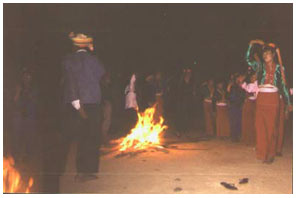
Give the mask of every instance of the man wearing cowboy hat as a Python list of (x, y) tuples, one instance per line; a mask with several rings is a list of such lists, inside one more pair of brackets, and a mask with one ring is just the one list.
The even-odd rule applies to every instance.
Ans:
[[(100, 81), (105, 72), (103, 66), (97, 58), (97, 57), (89, 53), (94, 50), (93, 45), (93, 38), (90, 37), (84, 34), (78, 34), (70, 33), (69, 36), (73, 43), (74, 52), (66, 56), (62, 63), (63, 68), (64, 88), (64, 94), (63, 101), (65, 105), (63, 125), (65, 126), (63, 134), (63, 141), (66, 142), (66, 147), (64, 155), (66, 159), (68, 149), (72, 139), (77, 135), (77, 148), (76, 162), (77, 174), (75, 178), (78, 181), (86, 181), (98, 178), (96, 174), (98, 171), (99, 159), (99, 147), (100, 115), (101, 92)], [(75, 132), (77, 129), (77, 134)]]

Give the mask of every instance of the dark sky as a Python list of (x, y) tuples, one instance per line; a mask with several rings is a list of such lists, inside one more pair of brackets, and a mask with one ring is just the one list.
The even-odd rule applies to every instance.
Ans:
[(70, 44), (67, 36), (70, 31), (81, 31), (89, 33), (95, 37), (96, 53), (103, 61), (108, 69), (114, 72), (134, 70), (145, 71), (162, 70), (172, 74), (180, 67), (191, 64), (194, 60), (198, 60), (198, 72), (203, 73), (203, 77), (226, 75), (232, 71), (244, 71), (246, 67), (244, 56), (247, 49), (249, 40), (259, 38), (265, 41), (274, 42), (280, 47), (284, 63), (288, 72), (289, 83), (292, 84), (293, 28), (293, 4), (4, 4), (4, 80), (13, 79), (19, 68), (25, 66), (33, 65), (37, 67), (42, 80), (55, 84), (59, 78), (61, 57), (70, 51)]

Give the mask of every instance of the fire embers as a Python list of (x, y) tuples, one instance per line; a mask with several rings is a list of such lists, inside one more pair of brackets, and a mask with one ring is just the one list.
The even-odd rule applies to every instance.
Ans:
[(135, 126), (128, 135), (124, 138), (120, 144), (120, 151), (125, 151), (130, 150), (128, 151), (141, 150), (146, 149), (152, 147), (161, 147), (160, 144), (160, 140), (162, 132), (164, 132), (168, 127), (165, 125), (163, 125), (164, 120), (162, 116), (158, 118), (155, 117), (156, 105), (152, 106), (154, 107), (148, 108), (143, 112), (138, 112), (138, 120), (136, 125)]
[(28, 184), (27, 184), (23, 181), (22, 180), (19, 172), (15, 169), (14, 164), (14, 159), (11, 157), (4, 157), (3, 160), (3, 192), (6, 193), (29, 193), (34, 181), (32, 177), (29, 178)]

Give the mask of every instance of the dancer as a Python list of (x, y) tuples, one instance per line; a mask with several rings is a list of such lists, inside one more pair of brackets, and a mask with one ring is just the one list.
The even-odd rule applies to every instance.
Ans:
[[(261, 40), (252, 40), (249, 44), (248, 50), (246, 54), (246, 58), (247, 62), (257, 73), (259, 87), (259, 91), (257, 96), (256, 105), (256, 113), (255, 117), (256, 121), (256, 132), (257, 136), (256, 141), (257, 146), (256, 147), (257, 152), (256, 153), (257, 159), (262, 160), (264, 163), (271, 164), (274, 160), (276, 153), (277, 140), (279, 135), (278, 131), (279, 113), (280, 103), (279, 99), (281, 94), (284, 99), (287, 106), (286, 108), (287, 112), (292, 110), (292, 106), (289, 97), (288, 90), (286, 86), (286, 81), (284, 67), (281, 61), (280, 50), (272, 43), (266, 44)], [(262, 59), (256, 56), (252, 57), (251, 52), (255, 44), (261, 45), (262, 51)]]
[(229, 121), (228, 108), (226, 98), (226, 89), (223, 81), (219, 81), (221, 82), (218, 82), (217, 87), (215, 92), (214, 97), (216, 101), (216, 133), (217, 137), (229, 137), (230, 135), (230, 126)]
[(38, 133), (38, 111), (39, 113), (38, 91), (33, 79), (34, 79), (33, 72), (25, 68), (22, 74), (20, 81), (17, 85), (15, 94), (13, 99), (15, 106), (13, 113), (13, 130), (14, 134), (13, 150), (13, 154), (17, 160), (23, 161), (24, 160), (29, 160), (32, 155), (36, 153), (36, 148), (38, 141), (37, 141), (40, 135)]
[(177, 98), (178, 96), (177, 109), (177, 121), (178, 131), (177, 135), (180, 136), (190, 132), (191, 126), (192, 117), (193, 109), (193, 96), (194, 90), (193, 77), (192, 70), (189, 68), (185, 68), (183, 72), (181, 81), (180, 82), (177, 91), (178, 91)]
[(238, 142), (241, 136), (241, 129), (242, 111), (242, 107), (245, 96), (245, 94), (244, 90), (240, 86), (242, 82), (244, 76), (236, 74), (234, 76), (235, 82), (230, 81), (227, 88), (229, 103), (229, 118), (230, 122), (231, 138), (232, 142)]
[(256, 101), (256, 97), (258, 92), (258, 88), (257, 77), (255, 72), (250, 72), (250, 75), (248, 81), (250, 82), (244, 82), (241, 86), (246, 92), (246, 97), (243, 105), (242, 114), (242, 136), (241, 141), (247, 145), (255, 146), (256, 142), (255, 119)]

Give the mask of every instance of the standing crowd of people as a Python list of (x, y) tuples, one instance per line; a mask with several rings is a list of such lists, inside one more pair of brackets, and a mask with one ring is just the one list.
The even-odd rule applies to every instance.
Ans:
[(282, 156), (285, 121), (292, 110), (291, 98), (287, 85), (285, 71), (282, 62), (279, 48), (274, 43), (265, 43), (261, 40), (251, 40), (248, 49), (246, 56), (246, 60), (249, 66), (248, 70), (245, 74), (235, 73), (230, 76), (229, 82), (224, 85), (224, 81), (218, 81), (215, 87), (212, 78), (203, 84), (204, 90), (204, 99), (205, 127), (206, 133), (211, 136), (226, 137), (230, 136), (232, 141), (236, 142), (241, 141), (248, 145), (255, 146), (257, 159), (261, 160), (265, 163), (270, 164), (274, 161), (274, 156)]
[[(200, 97), (201, 109), (204, 113), (205, 126), (204, 131), (206, 135), (211, 137), (230, 138), (234, 142), (241, 141), (249, 145), (255, 146), (257, 159), (269, 164), (273, 162), (274, 157), (282, 155), (282, 146), (284, 134), (284, 123), (288, 112), (292, 111), (292, 106), (286, 80), (285, 73), (280, 54), (280, 50), (272, 43), (265, 43), (260, 40), (252, 40), (249, 45), (246, 57), (249, 68), (244, 74), (237, 73), (231, 74), (228, 80), (215, 80), (211, 78), (198, 86), (193, 76), (192, 68), (188, 67), (184, 68), (174, 84), (171, 78), (166, 78), (161, 71), (144, 76), (136, 72), (130, 74), (127, 82), (119, 97), (114, 98), (113, 90), (116, 86), (112, 79), (111, 74), (106, 71), (102, 63), (92, 52), (94, 48), (92, 38), (84, 34), (78, 34), (70, 33), (70, 38), (73, 43), (73, 52), (66, 56), (62, 63), (63, 73), (62, 83), (63, 93), (61, 109), (62, 115), (61, 119), (62, 133), (61, 137), (63, 144), (60, 154), (65, 161), (61, 163), (60, 171), (64, 171), (70, 145), (73, 141), (77, 142), (76, 166), (77, 170), (76, 180), (81, 181), (96, 179), (99, 165), (99, 149), (101, 144), (107, 141), (113, 127), (116, 118), (120, 115), (122, 119), (121, 127), (116, 129), (127, 134), (137, 121), (137, 112), (142, 111), (156, 104), (156, 117), (164, 116), (166, 122), (172, 122), (177, 131), (176, 135), (180, 137), (192, 130), (192, 123), (195, 118), (197, 99)], [(14, 100), (16, 106), (15, 121), (16, 145), (23, 148), (27, 145), (26, 149), (30, 149), (30, 144), (23, 140), (31, 136), (27, 134), (35, 131), (37, 115), (37, 93), (31, 82), (31, 73), (24, 71), (22, 80), (17, 88)], [(118, 108), (125, 109), (124, 114), (118, 114)], [(260, 54), (253, 48), (259, 48)], [(24, 129), (28, 129), (25, 135)]]

